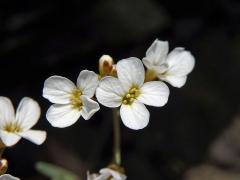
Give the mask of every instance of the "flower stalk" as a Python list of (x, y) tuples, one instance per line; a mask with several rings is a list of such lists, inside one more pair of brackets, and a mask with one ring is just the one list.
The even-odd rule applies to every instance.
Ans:
[(113, 160), (115, 164), (120, 166), (121, 164), (121, 140), (120, 135), (121, 137), (120, 132), (120, 121), (119, 110), (118, 108), (114, 108), (113, 111), (113, 131), (114, 137), (113, 142), (114, 140), (113, 145)]

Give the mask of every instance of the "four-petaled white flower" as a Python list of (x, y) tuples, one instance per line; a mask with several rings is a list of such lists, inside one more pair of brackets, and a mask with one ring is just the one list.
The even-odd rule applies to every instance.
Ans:
[(36, 124), (40, 116), (40, 108), (37, 102), (32, 99), (28, 97), (24, 97), (21, 101), (18, 107), (16, 113), (16, 117), (15, 114), (14, 109), (12, 103), (9, 98), (5, 97), (0, 97), (0, 137), (5, 146), (12, 146), (16, 144), (21, 138), (22, 137), (38, 145), (42, 144), (45, 141), (46, 137), (46, 131), (34, 130), (29, 129)]
[(159, 41), (157, 38), (148, 49), (146, 53), (146, 57), (143, 58), (143, 62), (144, 64), (152, 74), (156, 75), (159, 79), (167, 82), (173, 86), (178, 88), (182, 87), (185, 83), (187, 78), (187, 75), (191, 72), (193, 68), (195, 63), (195, 59), (194, 58), (190, 52), (181, 47), (176, 48), (173, 50), (168, 54), (169, 49), (168, 42), (166, 41)]
[(80, 72), (77, 81), (77, 87), (73, 82), (68, 79), (64, 77), (58, 76), (52, 76), (45, 81), (43, 91), (43, 97), (47, 98), (50, 102), (55, 103), (48, 110), (46, 115), (47, 119), (51, 124), (52, 126), (61, 128), (70, 126), (76, 122), (80, 118), (81, 114), (86, 121), (91, 118), (93, 114), (99, 110), (99, 104), (90, 98), (94, 96), (96, 88), (98, 85), (98, 76), (92, 71), (84, 70)]
[(9, 174), (5, 174), (0, 176), (0, 180), (20, 180), (20, 179)]
[(99, 173), (100, 174), (89, 174), (88, 172), (87, 176), (87, 180), (123, 180), (127, 179), (126, 175), (123, 174), (110, 168), (104, 168), (100, 170)]
[(162, 82), (158, 81), (153, 81), (144, 83), (145, 71), (142, 62), (138, 58), (133, 57), (125, 59), (118, 62), (116, 66), (118, 78), (107, 76), (101, 80), (99, 86), (96, 91), (96, 96), (99, 102), (105, 106), (113, 108), (120, 107), (120, 115), (123, 122), (126, 126), (132, 129), (137, 130), (146, 127), (149, 121), (149, 112), (146, 108), (144, 104), (159, 107), (165, 105), (168, 100), (169, 92), (167, 85)]

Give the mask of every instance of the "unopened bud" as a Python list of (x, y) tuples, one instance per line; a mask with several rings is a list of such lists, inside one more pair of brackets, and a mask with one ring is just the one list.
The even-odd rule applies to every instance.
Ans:
[(0, 175), (5, 174), (8, 168), (8, 161), (5, 159), (1, 159), (0, 162)]
[(114, 62), (111, 56), (107, 55), (103, 55), (99, 60), (99, 72), (101, 77), (109, 75), (112, 75), (113, 68)]
[(117, 77), (117, 72), (115, 63), (112, 67), (112, 69), (110, 75), (116, 77)]

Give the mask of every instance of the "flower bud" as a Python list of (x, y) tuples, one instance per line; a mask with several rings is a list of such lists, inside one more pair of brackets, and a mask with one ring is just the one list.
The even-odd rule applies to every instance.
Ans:
[(8, 161), (5, 159), (1, 159), (0, 162), (0, 175), (5, 174), (8, 168)]
[(113, 76), (114, 72), (116, 72), (116, 69), (114, 67), (114, 62), (111, 56), (107, 55), (103, 55), (99, 60), (99, 72), (101, 77), (103, 77), (108, 75)]
[(117, 73), (116, 66), (115, 63), (113, 66), (112, 64), (112, 69), (110, 75), (116, 77), (117, 77)]

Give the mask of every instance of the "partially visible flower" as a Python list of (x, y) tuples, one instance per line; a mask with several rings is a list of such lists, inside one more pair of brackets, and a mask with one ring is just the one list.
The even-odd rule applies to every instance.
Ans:
[(20, 179), (9, 174), (5, 174), (0, 176), (0, 180), (20, 180)]
[(87, 180), (94, 180), (100, 175), (96, 173), (90, 174), (89, 170), (87, 173)]
[(121, 172), (114, 168), (111, 167), (113, 166), (109, 166), (109, 167), (101, 169), (99, 172), (100, 173), (89, 174), (89, 171), (87, 175), (87, 180), (123, 180), (127, 179), (126, 175)]
[(155, 78), (155, 77), (159, 78), (159, 79), (167, 82), (173, 86), (178, 88), (182, 87), (185, 83), (187, 78), (187, 75), (191, 72), (193, 68), (195, 63), (195, 59), (190, 52), (181, 47), (176, 48), (173, 50), (168, 54), (169, 49), (168, 42), (166, 41), (161, 41), (157, 39), (156, 39), (148, 49), (146, 53), (146, 57), (143, 58), (143, 62), (145, 66), (146, 66), (148, 70), (146, 74), (146, 76), (147, 80), (151, 80)]
[(44, 84), (43, 92), (43, 96), (51, 102), (54, 103), (48, 110), (46, 115), (47, 119), (51, 124), (52, 126), (61, 128), (69, 126), (73, 124), (82, 116), (86, 120), (90, 119), (99, 109), (99, 104), (95, 101), (91, 99), (94, 95), (96, 88), (98, 85), (98, 76), (92, 71), (84, 70), (80, 72), (77, 81), (77, 87), (73, 82), (68, 79), (64, 77), (58, 76), (52, 76), (47, 79)]
[(168, 100), (169, 92), (167, 85), (162, 82), (158, 81), (153, 81), (144, 83), (145, 71), (142, 62), (138, 59), (133, 57), (131, 58), (125, 59), (118, 62), (116, 66), (118, 78), (107, 76), (101, 80), (99, 86), (96, 91), (96, 96), (99, 102), (105, 106), (114, 108), (120, 106), (120, 115), (123, 122), (129, 128), (137, 130), (146, 127), (149, 121), (149, 112), (144, 104), (158, 107), (162, 106), (166, 104)]
[(24, 97), (21, 101), (18, 107), (16, 113), (16, 117), (15, 114), (14, 109), (12, 104), (9, 98), (5, 97), (0, 97), (0, 137), (5, 146), (12, 146), (16, 144), (21, 138), (22, 137), (38, 145), (42, 144), (45, 141), (46, 137), (46, 131), (34, 130), (29, 129), (32, 128), (37, 122), (40, 116), (40, 108), (37, 102), (32, 99), (28, 97)]
[(108, 76), (116, 76), (116, 67), (115, 65), (112, 57), (108, 55), (103, 55), (99, 60), (99, 72), (101, 77)]

